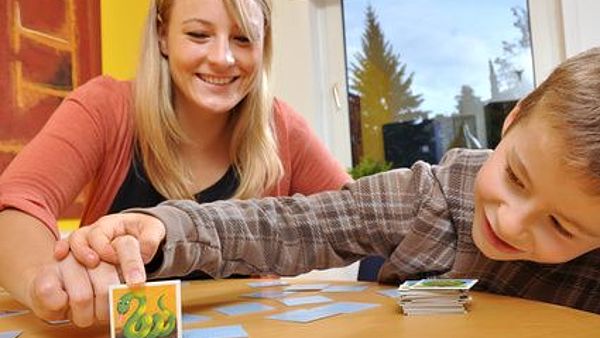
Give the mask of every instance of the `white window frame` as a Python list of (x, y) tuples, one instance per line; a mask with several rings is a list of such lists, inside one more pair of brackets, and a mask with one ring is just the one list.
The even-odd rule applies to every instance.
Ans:
[(273, 43), (274, 47), (273, 76), (275, 94), (290, 104), (306, 118), (311, 126), (333, 154), (344, 166), (350, 167), (352, 162), (351, 153), (347, 96), (342, 18), (339, 0), (273, 0)]
[(593, 0), (529, 0), (529, 6), (534, 62), (534, 70), (537, 86), (547, 77), (554, 67), (567, 58), (592, 47), (600, 45), (600, 37), (597, 33), (600, 28), (600, 22), (596, 17), (600, 10), (600, 2)]

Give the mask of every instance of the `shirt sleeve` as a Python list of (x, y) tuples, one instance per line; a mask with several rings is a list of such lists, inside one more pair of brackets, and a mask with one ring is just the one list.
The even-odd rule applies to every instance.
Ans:
[(281, 100), (276, 100), (276, 107), (286, 120), (287, 124), (287, 141), (290, 165), (290, 194), (299, 193), (306, 195), (329, 190), (338, 190), (345, 184), (351, 181), (351, 178), (343, 167), (339, 162), (331, 153), (315, 133), (303, 117), (291, 107)]
[(310, 196), (274, 197), (244, 201), (232, 200), (200, 205), (191, 201), (168, 201), (154, 208), (130, 210), (151, 214), (166, 223), (166, 238), (162, 250), (163, 264), (151, 277), (184, 276), (194, 270), (201, 270), (215, 278), (226, 277), (234, 273), (247, 274), (276, 273), (280, 275), (294, 275), (316, 269), (344, 266), (368, 255), (384, 256), (394, 269), (405, 274), (411, 274), (448, 269), (454, 256), (452, 247), (455, 236), (448, 218), (446, 204), (429, 165), (420, 162), (411, 169), (398, 170), (364, 178), (349, 184), (342, 190), (319, 193)]
[(5, 170), (0, 178), (0, 209), (15, 208), (34, 216), (45, 224), (54, 234), (58, 235), (56, 220), (91, 179), (101, 162), (105, 151), (106, 129), (103, 114), (112, 114), (103, 106), (111, 103), (111, 95), (108, 81), (100, 79), (91, 81), (76, 90), (62, 102), (39, 133), (24, 148)]

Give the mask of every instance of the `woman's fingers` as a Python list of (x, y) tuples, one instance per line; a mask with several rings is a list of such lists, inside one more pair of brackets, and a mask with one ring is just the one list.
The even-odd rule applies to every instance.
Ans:
[(32, 309), (37, 316), (48, 321), (66, 319), (68, 308), (68, 295), (63, 286), (62, 278), (57, 267), (42, 267), (34, 278), (30, 292), (32, 304)]
[(58, 261), (60, 261), (64, 259), (68, 255), (70, 248), (68, 241), (69, 240), (62, 239), (58, 241), (57, 241), (55, 245), (54, 252), (54, 258)]
[(100, 262), (100, 264), (95, 268), (87, 270), (94, 292), (95, 302), (95, 317), (100, 321), (109, 321), (109, 303), (108, 290), (110, 285), (116, 285), (120, 284), (119, 276), (116, 267), (110, 263)]
[(87, 267), (92, 268), (96, 267), (100, 263), (100, 258), (96, 252), (91, 248), (88, 242), (87, 236), (90, 230), (90, 227), (84, 227), (76, 231), (71, 234), (68, 239), (70, 249), (75, 257), (79, 262)]
[(72, 317), (71, 320), (76, 326), (83, 327), (91, 326), (95, 322), (94, 299), (94, 290), (85, 266), (80, 265), (74, 257), (70, 256), (59, 263), (65, 290), (68, 294), (68, 299)]

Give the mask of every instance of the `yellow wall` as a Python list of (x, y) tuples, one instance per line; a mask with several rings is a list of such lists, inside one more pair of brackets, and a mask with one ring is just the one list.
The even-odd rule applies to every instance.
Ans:
[(77, 229), (78, 228), (80, 223), (80, 219), (59, 219), (57, 223), (58, 223), (58, 227), (60, 232), (64, 234), (66, 234)]
[(138, 58), (138, 54), (141, 41), (141, 34), (147, 13), (149, 0), (101, 0), (101, 16), (102, 70), (103, 74), (107, 74), (119, 79), (129, 79), (134, 76)]

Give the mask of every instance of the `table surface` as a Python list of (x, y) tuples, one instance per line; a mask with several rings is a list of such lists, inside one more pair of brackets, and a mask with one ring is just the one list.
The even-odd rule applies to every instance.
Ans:
[[(351, 314), (344, 314), (305, 324), (285, 322), (264, 318), (269, 315), (299, 308), (307, 308), (323, 304), (288, 307), (276, 300), (239, 298), (244, 294), (263, 290), (251, 288), (246, 284), (252, 280), (238, 279), (234, 280), (204, 281), (189, 282), (182, 285), (183, 313), (209, 316), (212, 320), (183, 325), (184, 329), (241, 324), (250, 337), (360, 337), (489, 337), (541, 337), (545, 338), (560, 337), (600, 337), (600, 315), (545, 303), (472, 291), (473, 300), (468, 314), (458, 315), (403, 316), (393, 298), (380, 295), (375, 291), (389, 289), (391, 287), (370, 283), (326, 282), (334, 285), (357, 284), (368, 285), (367, 290), (360, 292), (330, 293), (323, 294), (336, 301), (351, 301), (377, 303), (382, 306)], [(21, 338), (34, 337), (109, 337), (109, 332), (107, 324), (83, 329), (69, 325), (51, 326), (36, 318), (32, 313), (19, 316), (0, 318), (0, 331), (23, 330)], [(273, 306), (274, 310), (247, 315), (229, 316), (216, 312), (214, 308), (246, 301), (259, 302)], [(0, 310), (24, 308), (8, 296), (0, 296)], [(294, 284), (311, 283), (316, 281), (290, 281)], [(281, 286), (267, 289), (281, 290)], [(306, 295), (315, 295), (312, 291)]]

